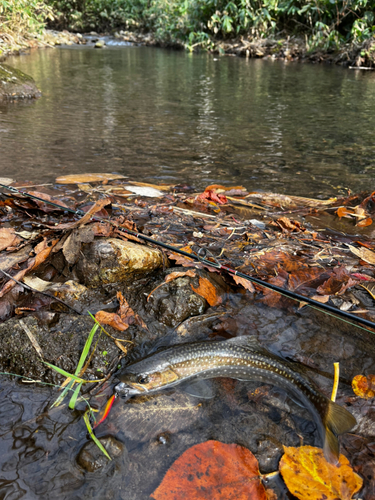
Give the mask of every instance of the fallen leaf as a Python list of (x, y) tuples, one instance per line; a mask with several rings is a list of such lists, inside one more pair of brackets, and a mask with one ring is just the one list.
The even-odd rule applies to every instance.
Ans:
[(327, 462), (323, 454), (323, 450), (310, 446), (304, 446), (299, 448), (289, 447), (284, 447), (284, 454), (280, 460), (279, 469), (286, 484), (289, 490), (293, 495), (302, 500), (351, 500), (353, 495), (361, 489), (363, 481), (352, 469), (347, 458), (343, 455), (340, 456), (338, 465), (334, 465)]
[(153, 188), (157, 190), (168, 191), (169, 191), (175, 187), (175, 185), (174, 184), (170, 185), (164, 184), (157, 184), (146, 183), (134, 181), (129, 181), (129, 184), (136, 186)]
[(350, 251), (364, 261), (370, 264), (375, 265), (375, 254), (374, 252), (363, 247), (359, 248), (353, 247), (355, 246), (348, 245)]
[[(18, 272), (14, 277), (16, 280), (21, 281), (26, 274), (32, 270), (36, 269), (39, 265), (45, 261), (51, 252), (52, 248), (56, 245), (59, 240), (58, 239), (52, 240), (47, 240), (45, 239), (34, 248), (34, 252), (36, 253), (35, 257), (29, 259), (26, 268)], [(4, 286), (0, 292), (0, 298), (4, 296), (7, 293), (16, 285), (16, 281), (10, 279)]]
[(82, 243), (88, 243), (93, 241), (95, 236), (91, 225), (73, 229), (63, 244), (62, 251), (67, 262), (71, 265), (75, 263), (78, 259), (81, 251)]
[(298, 221), (293, 220), (289, 219), (286, 217), (282, 217), (270, 224), (279, 226), (282, 230), (284, 232), (302, 232), (306, 230)]
[(222, 303), (222, 298), (218, 295), (216, 287), (206, 278), (202, 277), (199, 277), (199, 285), (196, 289), (191, 283), (190, 285), (193, 291), (199, 295), (206, 299), (210, 306), (215, 306)]
[(147, 329), (146, 325), (139, 315), (134, 312), (121, 292), (117, 292), (117, 298), (120, 304), (119, 308), (118, 313), (123, 323), (128, 325), (133, 324), (137, 324), (143, 328)]
[(361, 227), (366, 227), (372, 224), (373, 220), (370, 218), (366, 218), (366, 219), (359, 221), (356, 225), (356, 226)]
[(77, 184), (93, 182), (100, 182), (106, 180), (125, 179), (124, 175), (107, 173), (91, 174), (75, 174), (64, 176), (57, 177), (55, 182), (59, 184)]
[(124, 323), (118, 314), (114, 313), (111, 313), (101, 310), (95, 314), (95, 318), (99, 323), (103, 325), (103, 324), (111, 326), (117, 330), (122, 331), (128, 330), (129, 324)]
[(21, 241), (22, 241), (15, 233), (14, 229), (12, 228), (1, 228), (0, 231), (0, 251), (12, 246), (17, 246), (17, 244)]
[(248, 280), (244, 278), (234, 275), (233, 278), (234, 281), (238, 284), (242, 286), (246, 289), (253, 293), (255, 292), (255, 289), (252, 283)]
[[(29, 194), (36, 197), (41, 198), (47, 202), (51, 202), (61, 206), (64, 207), (68, 208), (66, 204), (62, 201), (57, 199), (57, 200), (53, 198), (49, 195), (41, 192), (35, 191), (30, 191), (24, 194)], [(32, 201), (37, 205), (39, 209), (47, 213), (52, 212), (57, 210), (58, 211), (63, 209), (55, 207), (54, 206), (47, 203), (41, 202), (43, 201), (33, 199)]]
[(375, 375), (367, 375), (369, 376), (359, 375), (355, 376), (352, 381), (352, 386), (354, 393), (358, 396), (363, 399), (369, 399), (375, 397)]
[(346, 207), (339, 207), (336, 212), (339, 218), (345, 217), (349, 217), (350, 218), (353, 213), (353, 210)]
[(201, 201), (206, 200), (214, 202), (220, 204), (224, 204), (229, 203), (227, 199), (224, 195), (216, 193), (215, 190), (207, 190), (209, 191), (205, 191), (199, 195), (194, 199), (197, 201)]
[(369, 282), (371, 283), (362, 284), (364, 283), (359, 283), (359, 287), (360, 286), (366, 290), (371, 296), (375, 301), (375, 283), (373, 282)]
[(319, 302), (324, 303), (328, 302), (329, 298), (329, 295), (315, 295), (310, 298), (312, 299)]
[(181, 500), (185, 499), (198, 500), (266, 500), (267, 498), (264, 486), (262, 485), (257, 460), (249, 450), (236, 444), (224, 444), (220, 442), (211, 440), (191, 447), (187, 450), (175, 461), (167, 472), (161, 484), (150, 496), (155, 500)]

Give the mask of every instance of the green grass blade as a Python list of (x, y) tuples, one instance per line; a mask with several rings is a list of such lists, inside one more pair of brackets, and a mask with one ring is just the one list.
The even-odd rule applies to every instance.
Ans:
[(87, 381), (75, 375), (71, 374), (60, 368), (54, 365), (44, 361), (45, 364), (54, 370), (68, 378), (70, 378), (78, 382), (83, 383), (89, 382), (91, 381)]
[(95, 435), (92, 429), (90, 422), (89, 411), (86, 411), (83, 417), (84, 420), (89, 434), (91, 438), (106, 457), (110, 460), (112, 460), (110, 456), (105, 449), (101, 443)]
[(100, 326), (96, 323), (91, 330), (89, 335), (87, 339), (83, 350), (78, 363), (77, 367), (75, 371), (75, 375), (79, 374), (83, 366), (85, 360), (89, 352), (93, 338), (96, 332), (99, 327)]
[(62, 393), (60, 394), (56, 400), (51, 406), (51, 408), (59, 406), (60, 404), (63, 400), (68, 392), (69, 391), (71, 390), (75, 382), (74, 380), (71, 380), (68, 384), (64, 389)]
[(80, 390), (82, 386), (82, 383), (80, 383), (76, 388), (70, 400), (69, 404), (69, 408), (73, 410), (74, 410), (75, 406)]

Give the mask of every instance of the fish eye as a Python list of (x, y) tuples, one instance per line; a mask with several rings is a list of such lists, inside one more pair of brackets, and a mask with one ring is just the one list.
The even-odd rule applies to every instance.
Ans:
[(140, 375), (137, 380), (137, 382), (141, 384), (145, 384), (149, 382), (149, 377), (144, 375)]

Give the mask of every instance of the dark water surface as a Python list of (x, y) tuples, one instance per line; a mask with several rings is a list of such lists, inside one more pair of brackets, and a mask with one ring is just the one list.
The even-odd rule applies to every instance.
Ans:
[(250, 190), (263, 190), (306, 196), (329, 196), (337, 193), (340, 186), (356, 191), (367, 189), (375, 174), (375, 75), (370, 72), (361, 72), (335, 67), (222, 57), (138, 47), (114, 47), (98, 50), (86, 47), (36, 51), (30, 55), (8, 59), (9, 63), (33, 76), (43, 93), (42, 99), (27, 105), (17, 104), (0, 107), (0, 175), (12, 173), (14, 177), (37, 181), (52, 181), (57, 175), (82, 172), (118, 172), (130, 176), (134, 180), (190, 183), (199, 189), (211, 183), (242, 184)]

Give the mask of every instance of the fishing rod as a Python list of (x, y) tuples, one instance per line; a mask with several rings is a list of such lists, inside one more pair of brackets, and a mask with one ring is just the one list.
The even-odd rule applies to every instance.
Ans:
[[(257, 278), (238, 271), (220, 263), (210, 252), (201, 247), (197, 253), (190, 253), (168, 244), (161, 242), (142, 234), (120, 226), (115, 222), (92, 215), (91, 220), (102, 223), (109, 223), (114, 226), (120, 231), (152, 244), (166, 249), (206, 265), (228, 273), (233, 276), (237, 276), (263, 287), (276, 292), (285, 297), (304, 303), (314, 309), (323, 311), (341, 320), (346, 321), (355, 326), (375, 334), (375, 332), (362, 327), (356, 323), (369, 327), (375, 330), (375, 323), (364, 318), (358, 317), (329, 305), (280, 287)], [(9, 191), (15, 194), (39, 201), (55, 207), (61, 210), (80, 216), (88, 215), (82, 210), (74, 210), (64, 206), (31, 194), (20, 191), (14, 187), (5, 185), (0, 183), (0, 187)], [(346, 320), (341, 319), (346, 317)], [(6, 195), (6, 193), (0, 193)]]

